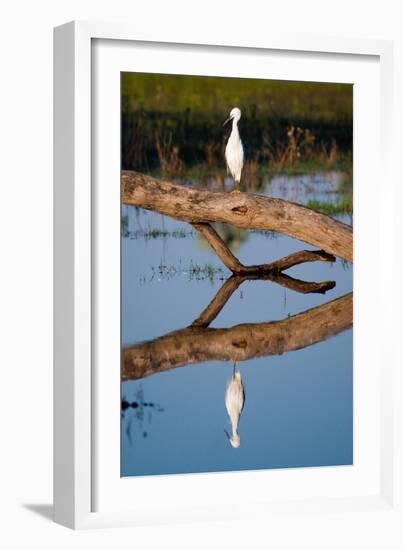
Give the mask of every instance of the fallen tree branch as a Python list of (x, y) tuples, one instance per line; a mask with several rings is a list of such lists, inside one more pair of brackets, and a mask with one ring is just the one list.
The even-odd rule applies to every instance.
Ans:
[(330, 217), (295, 203), (248, 193), (233, 194), (193, 188), (175, 184), (135, 172), (123, 171), (121, 175), (121, 194), (122, 202), (158, 212), (192, 224), (215, 222), (225, 222), (244, 229), (269, 230), (285, 234), (320, 248), (349, 262), (353, 260), (353, 250), (352, 227), (337, 221)]
[(229, 248), (220, 236), (210, 224), (204, 223), (193, 223), (192, 225), (207, 241), (211, 247), (226, 267), (234, 273), (241, 273), (245, 270), (245, 266), (233, 255)]
[(210, 224), (203, 223), (195, 223), (191, 225), (199, 231), (201, 235), (205, 238), (211, 247), (227, 268), (231, 270), (234, 274), (260, 274), (272, 272), (280, 272), (302, 263), (315, 261), (334, 262), (336, 257), (322, 250), (316, 251), (311, 251), (305, 250), (294, 253), (268, 264), (264, 264), (245, 266), (234, 256), (224, 241), (216, 231)]
[(353, 317), (353, 295), (351, 293), (299, 314), (277, 322), (238, 325), (230, 328), (217, 329), (194, 326), (175, 331), (154, 340), (129, 347), (122, 350), (122, 380), (139, 379), (155, 373), (191, 364), (213, 361), (243, 361), (257, 357), (276, 355), (300, 349), (324, 340), (352, 326)]

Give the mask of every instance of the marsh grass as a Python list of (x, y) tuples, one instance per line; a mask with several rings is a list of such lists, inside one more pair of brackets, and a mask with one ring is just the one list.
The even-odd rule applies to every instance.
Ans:
[[(169, 118), (163, 121), (152, 118), (144, 123), (139, 123), (135, 117), (142, 117), (137, 113), (127, 113), (122, 120), (122, 169), (142, 171), (161, 177), (204, 178), (212, 176), (225, 178), (225, 149), (227, 134), (219, 133), (209, 123), (206, 128), (184, 129), (179, 115), (173, 122), (169, 120), (170, 114), (165, 115)], [(241, 124), (241, 131), (245, 152), (244, 180), (252, 180), (260, 175), (270, 173), (285, 173), (289, 174), (302, 172), (335, 169), (347, 171), (351, 164), (351, 143), (344, 143), (346, 139), (342, 131), (338, 141), (331, 132), (319, 127), (316, 132), (308, 127), (287, 125), (270, 132), (262, 128), (244, 129)], [(341, 149), (340, 142), (345, 146)]]
[[(176, 229), (170, 230), (148, 226), (146, 229), (128, 230), (128, 220), (127, 216), (122, 216), (122, 237), (132, 239), (156, 240), (161, 239), (176, 239), (197, 238), (202, 248), (209, 247), (205, 240), (201, 237), (197, 231), (180, 227)], [(276, 232), (265, 230), (245, 230), (224, 224), (214, 224), (220, 235), (229, 247), (234, 251), (238, 250), (241, 244), (247, 240), (252, 233), (258, 234), (270, 239), (277, 239), (280, 235)], [(200, 266), (192, 264), (194, 269), (188, 269), (195, 274), (200, 270)], [(208, 264), (205, 271), (209, 273)]]
[(222, 124), (234, 104), (240, 106), (243, 114), (240, 123), (240, 130), (245, 150), (246, 170), (249, 174), (257, 174), (262, 171), (296, 170), (304, 163), (314, 163), (317, 169), (329, 169), (351, 161), (352, 139), (352, 85), (333, 84), (169, 75), (122, 73), (121, 123), (122, 127), (122, 168), (154, 173), (172, 177), (187, 175), (195, 167), (207, 173), (225, 166), (224, 155), (225, 146), (230, 130), (230, 126), (223, 128)]
[(307, 202), (306, 206), (318, 212), (329, 215), (343, 214), (347, 214), (352, 215), (353, 211), (352, 195), (348, 196), (343, 196), (338, 202), (334, 203), (326, 201), (320, 201), (312, 199)]
[(211, 264), (205, 264), (202, 266), (195, 264), (191, 262), (188, 271), (190, 279), (203, 280), (207, 278), (212, 281), (218, 276), (223, 276), (224, 270)]
[(180, 147), (172, 142), (172, 132), (168, 131), (163, 133), (159, 128), (154, 134), (155, 146), (157, 153), (160, 167), (162, 174), (169, 176), (176, 176), (180, 175), (184, 167), (184, 163), (180, 156)]
[(149, 226), (145, 229), (141, 229), (131, 230), (128, 229), (128, 221), (127, 216), (122, 216), (122, 236), (126, 238), (133, 239), (143, 239), (147, 240), (160, 239), (166, 239), (170, 238), (179, 239), (184, 239), (189, 237), (193, 238), (196, 234), (196, 232), (192, 230), (186, 230), (185, 228), (181, 228), (175, 229), (170, 231), (164, 228), (157, 228)]
[(152, 74), (148, 73), (122, 73), (121, 81), (122, 97), (122, 111), (142, 109), (146, 111), (168, 112), (174, 108), (178, 111), (189, 111), (189, 120), (195, 114), (210, 112), (218, 113), (222, 125), (231, 107), (242, 105), (249, 118), (257, 118), (266, 114), (303, 118), (309, 117), (314, 120), (322, 119), (329, 121), (345, 117), (352, 116), (352, 85), (336, 83), (324, 83), (238, 78)]
[(167, 265), (161, 262), (158, 266), (151, 266), (151, 274), (149, 277), (145, 276), (140, 277), (140, 283), (145, 284), (155, 282), (160, 282), (163, 280), (169, 280), (180, 275), (186, 277), (188, 281), (201, 281), (208, 280), (211, 282), (217, 281), (222, 281), (226, 278), (225, 274), (226, 272), (222, 267), (218, 267), (210, 263), (206, 263), (202, 265), (194, 262), (191, 260), (188, 265), (184, 266), (180, 260), (177, 265), (171, 264)]

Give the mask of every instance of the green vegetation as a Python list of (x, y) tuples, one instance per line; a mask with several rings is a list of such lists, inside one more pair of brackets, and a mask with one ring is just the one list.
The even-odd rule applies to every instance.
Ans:
[(336, 121), (342, 118), (352, 119), (352, 86), (345, 84), (302, 82), (273, 80), (233, 78), (135, 73), (122, 73), (121, 86), (123, 112), (140, 110), (163, 113), (189, 110), (196, 114), (216, 113), (224, 120), (233, 106), (242, 106), (245, 114), (256, 116), (257, 112), (292, 119), (308, 119), (314, 121)]
[(222, 268), (216, 267), (211, 264), (206, 264), (202, 266), (195, 264), (191, 263), (188, 270), (190, 280), (191, 279), (201, 280), (208, 279), (213, 281), (217, 275), (223, 276), (224, 271)]
[(249, 177), (269, 171), (299, 171), (310, 166), (315, 170), (334, 168), (346, 170), (351, 166), (352, 134), (352, 85), (189, 76), (122, 73), (121, 81), (122, 99), (122, 168), (181, 178), (191, 177), (196, 171), (202, 179), (209, 175), (225, 177), (224, 148), (231, 127), (222, 128), (222, 124), (232, 106), (240, 106), (243, 112), (240, 127), (246, 155), (245, 174)]
[(306, 205), (307, 207), (317, 211), (328, 215), (343, 214), (347, 214), (351, 215), (353, 210), (352, 195), (348, 196), (344, 196), (336, 203), (321, 201), (313, 200), (309, 200)]

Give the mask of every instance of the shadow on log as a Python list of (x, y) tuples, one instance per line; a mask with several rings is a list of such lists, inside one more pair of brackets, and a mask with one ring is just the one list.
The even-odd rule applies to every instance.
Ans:
[(123, 203), (151, 210), (191, 224), (209, 224), (209, 222), (223, 222), (245, 229), (268, 230), (286, 234), (324, 250), (349, 262), (353, 261), (353, 240), (352, 227), (335, 220), (330, 217), (293, 202), (247, 193), (232, 194), (188, 187), (161, 180), (136, 172), (122, 171), (121, 176), (121, 199)]
[(122, 350), (122, 380), (139, 379), (152, 374), (191, 364), (212, 361), (243, 361), (254, 358), (281, 354), (303, 348), (324, 340), (351, 327), (353, 320), (353, 295), (351, 293), (342, 297), (280, 321), (254, 324), (250, 323), (237, 325), (233, 327), (216, 329), (203, 326), (193, 326), (172, 332), (154, 340), (136, 345)]

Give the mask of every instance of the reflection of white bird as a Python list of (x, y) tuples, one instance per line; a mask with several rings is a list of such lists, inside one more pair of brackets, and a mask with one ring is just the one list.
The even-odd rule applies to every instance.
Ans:
[(227, 165), (227, 170), (232, 176), (234, 180), (235, 186), (234, 192), (239, 192), (236, 188), (236, 184), (240, 182), (244, 159), (243, 147), (238, 128), (238, 122), (241, 117), (241, 110), (238, 108), (233, 108), (228, 119), (223, 123), (225, 124), (232, 119), (232, 130), (225, 149), (225, 154)]
[(234, 362), (233, 372), (232, 376), (228, 384), (225, 397), (225, 403), (228, 414), (230, 418), (232, 429), (232, 434), (231, 436), (226, 432), (228, 438), (233, 448), (238, 448), (240, 445), (240, 437), (237, 432), (239, 420), (244, 406), (245, 394), (240, 372), (235, 370), (236, 364)]

